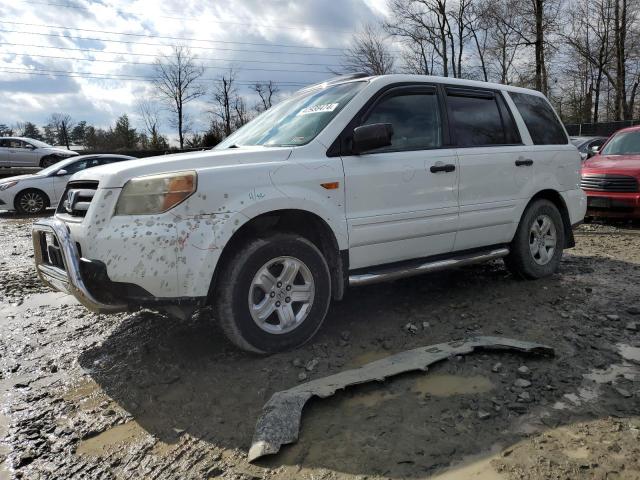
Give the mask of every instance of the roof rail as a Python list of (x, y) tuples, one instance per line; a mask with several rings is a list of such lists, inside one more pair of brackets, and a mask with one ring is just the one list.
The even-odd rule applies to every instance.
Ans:
[(301, 93), (315, 89), (320, 87), (324, 87), (335, 84), (343, 82), (360, 78), (364, 78), (370, 76), (366, 73), (362, 72), (356, 72), (332, 77), (324, 81), (316, 83), (298, 90), (296, 93)]

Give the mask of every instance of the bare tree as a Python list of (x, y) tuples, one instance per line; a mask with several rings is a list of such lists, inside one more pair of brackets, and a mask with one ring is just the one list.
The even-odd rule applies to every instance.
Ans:
[(225, 136), (231, 135), (235, 127), (235, 114), (234, 109), (236, 105), (238, 95), (235, 83), (236, 79), (236, 75), (232, 68), (228, 73), (220, 76), (215, 85), (213, 94), (214, 106), (213, 114), (218, 117), (222, 124)]
[(351, 45), (345, 53), (346, 60), (342, 63), (342, 69), (347, 72), (363, 72), (369, 75), (380, 75), (392, 73), (395, 59), (389, 48), (388, 40), (382, 30), (371, 25), (366, 25), (362, 30), (354, 35), (352, 40)]
[(149, 147), (153, 149), (163, 148), (166, 143), (165, 138), (160, 133), (160, 109), (158, 104), (151, 100), (147, 99), (142, 99), (137, 102), (136, 107), (137, 110), (142, 119), (149, 143)]
[(60, 144), (65, 145), (67, 149), (70, 149), (71, 130), (73, 129), (74, 123), (70, 115), (62, 113), (54, 113), (49, 117), (48, 123), (54, 134), (56, 139)]
[[(417, 59), (420, 66), (427, 67), (430, 62), (428, 57), (430, 52), (434, 54), (431, 60), (436, 59), (442, 75), (447, 77), (451, 71), (454, 77), (457, 73), (456, 64), (456, 54), (457, 47), (454, 41), (454, 34), (451, 27), (447, 0), (389, 0), (390, 9), (393, 13), (392, 19), (385, 23), (385, 29), (393, 36), (397, 38), (411, 50), (413, 59)], [(429, 73), (434, 73), (432, 67)]]
[(171, 124), (178, 129), (180, 148), (184, 148), (185, 118), (185, 105), (190, 102), (202, 96), (206, 93), (204, 88), (199, 81), (205, 69), (197, 63), (196, 58), (186, 46), (174, 46), (171, 57), (158, 57), (155, 62), (156, 77), (153, 82), (155, 86), (165, 101), (170, 111), (174, 116)]
[(252, 90), (258, 94), (260, 98), (260, 102), (255, 107), (258, 112), (264, 111), (270, 108), (273, 104), (274, 98), (280, 90), (272, 80), (267, 82), (257, 82), (252, 86)]

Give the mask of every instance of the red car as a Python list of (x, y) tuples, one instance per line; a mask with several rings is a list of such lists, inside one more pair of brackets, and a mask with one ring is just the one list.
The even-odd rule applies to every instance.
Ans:
[(609, 138), (599, 151), (584, 162), (582, 168), (581, 187), (587, 195), (587, 217), (602, 217), (640, 219), (640, 126), (622, 129)]

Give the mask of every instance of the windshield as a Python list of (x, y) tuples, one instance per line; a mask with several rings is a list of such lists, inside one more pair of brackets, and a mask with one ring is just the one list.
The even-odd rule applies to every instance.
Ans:
[(616, 135), (609, 141), (601, 152), (604, 155), (617, 155), (640, 154), (640, 131), (631, 131), (629, 132), (623, 132)]
[(38, 175), (47, 175), (51, 174), (64, 167), (76, 161), (83, 157), (74, 157), (71, 159), (64, 160), (56, 163), (52, 165), (37, 172)]
[(241, 128), (214, 148), (219, 149), (241, 146), (297, 146), (307, 144), (317, 136), (322, 130), (355, 95), (365, 86), (367, 82), (349, 82), (303, 93), (286, 100), (271, 108)]
[(44, 142), (38, 140), (32, 139), (28, 139), (28, 143), (30, 143), (35, 146), (39, 148), (51, 148), (52, 146)]

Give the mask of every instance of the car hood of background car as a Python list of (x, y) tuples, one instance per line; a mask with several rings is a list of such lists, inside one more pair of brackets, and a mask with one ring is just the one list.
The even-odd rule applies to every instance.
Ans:
[(636, 173), (640, 174), (640, 155), (597, 155), (583, 162), (583, 171), (604, 171), (601, 173), (611, 173), (623, 171), (629, 173)]
[(0, 179), (0, 184), (2, 184), (14, 181), (36, 180), (48, 177), (46, 175), (34, 174), (23, 174), (25, 175), (21, 175), (10, 177)]
[(73, 175), (70, 181), (85, 180), (99, 180), (99, 188), (120, 188), (130, 179), (135, 177), (190, 170), (216, 169), (240, 167), (253, 164), (283, 162), (288, 159), (292, 151), (291, 147), (263, 147), (244, 147), (220, 150), (211, 150), (151, 157), (106, 165), (85, 170)]

